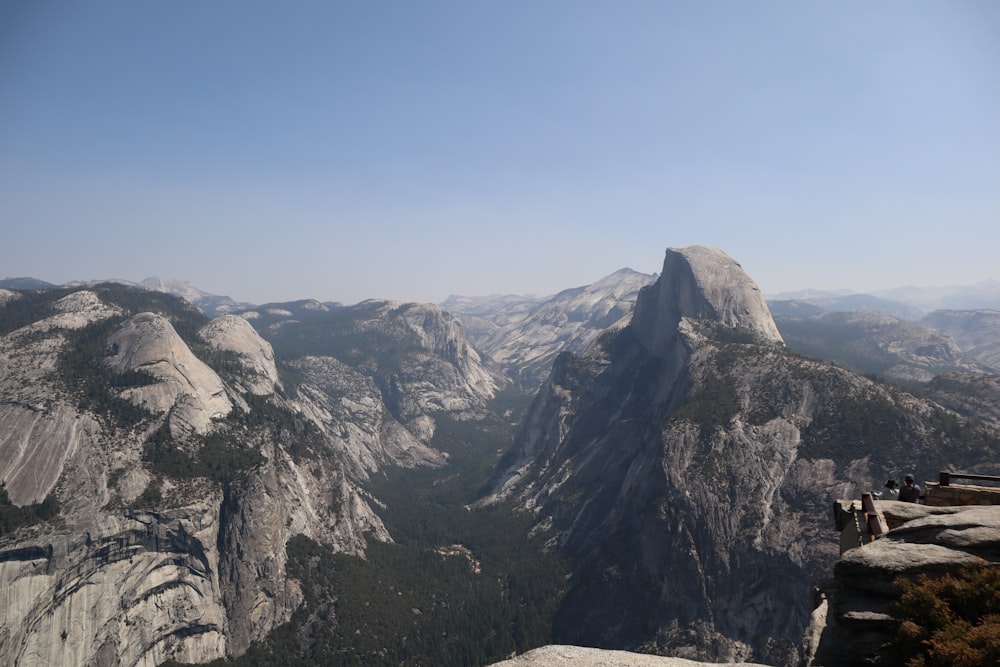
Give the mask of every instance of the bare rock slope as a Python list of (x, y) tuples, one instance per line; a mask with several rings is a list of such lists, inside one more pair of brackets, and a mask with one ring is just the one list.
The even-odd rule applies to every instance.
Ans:
[(776, 664), (794, 664), (809, 611), (809, 587), (836, 558), (836, 546), (825, 523), (830, 498), (858, 496), (890, 472), (931, 470), (953, 464), (962, 468), (997, 460), (996, 429), (968, 422), (943, 407), (835, 367), (788, 353), (758, 289), (733, 259), (713, 248), (668, 249), (660, 280), (640, 293), (630, 326), (599, 337), (585, 355), (561, 354), (531, 407), (516, 444), (499, 466), (484, 502), (513, 498), (559, 532), (556, 544), (572, 563), (574, 574), (555, 626), (558, 641), (710, 660), (755, 660)]
[[(368, 308), (381, 315), (332, 332), (353, 342), (340, 350), (344, 359), (306, 355), (292, 361), (294, 389), (286, 390), (272, 347), (244, 318), (226, 316), (211, 322), (178, 298), (112, 284), (87, 288), (5, 293), (0, 312), (0, 480), (12, 505), (43, 520), (15, 525), (0, 538), (0, 663), (17, 665), (84, 664), (155, 665), (169, 659), (197, 663), (238, 655), (288, 618), (303, 598), (296, 582), (285, 577), (287, 541), (301, 534), (346, 553), (362, 554), (367, 539), (392, 540), (359, 484), (382, 465), (443, 465), (444, 457), (429, 446), (437, 415), (457, 417), (480, 410), (496, 385), (480, 365), (456, 322), (437, 308), (381, 303)], [(354, 343), (393, 335), (393, 327), (406, 331), (410, 345), (381, 371)], [(438, 369), (435, 374), (416, 375), (423, 366)]]
[(627, 269), (622, 269), (590, 285), (566, 290), (547, 298), (488, 297), (480, 299), (452, 296), (441, 305), (460, 317), (474, 344), (519, 384), (532, 390), (536, 389), (548, 375), (553, 360), (562, 350), (580, 353), (605, 329), (626, 324), (640, 289), (653, 282), (657, 277)]
[(711, 667), (762, 667), (757, 663), (738, 662), (732, 663), (711, 663), (678, 658), (657, 656), (637, 653), (572, 646), (547, 646), (527, 652), (523, 655), (491, 665), (490, 667)]

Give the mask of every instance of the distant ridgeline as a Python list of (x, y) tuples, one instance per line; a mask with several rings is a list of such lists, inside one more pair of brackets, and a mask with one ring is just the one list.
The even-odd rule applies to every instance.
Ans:
[[(937, 366), (953, 350), (940, 339), (911, 332), (919, 346), (850, 348), (867, 364), (878, 349), (902, 361), (862, 373), (805, 356), (782, 335), (758, 289), (734, 259), (711, 247), (668, 249), (659, 277), (624, 271), (548, 299), (451, 299), (457, 316), (438, 306), (373, 300), (352, 306), (305, 301), (241, 308), (212, 319), (176, 296), (116, 284), (0, 291), (0, 572), (7, 594), (0, 608), (0, 664), (150, 664), (228, 661), (234, 664), (489, 664), (542, 645), (574, 644), (704, 659), (795, 665), (830, 642), (808, 634), (813, 583), (828, 578), (839, 549), (827, 517), (831, 498), (859, 498), (889, 475), (958, 469), (974, 475), (1000, 475), (1000, 381), (988, 371), (989, 350)], [(995, 524), (991, 508), (961, 510), (914, 505), (883, 510), (884, 537), (846, 552), (835, 568), (842, 591), (889, 584), (896, 574), (879, 564), (890, 545), (928, 555), (954, 535), (968, 543)], [(901, 640), (919, 648), (934, 640), (924, 625), (885, 606), (885, 617), (864, 620), (913, 629)], [(858, 620), (829, 593), (827, 619)], [(967, 556), (995, 563), (990, 546), (977, 542)], [(987, 591), (991, 574), (962, 573)], [(905, 603), (924, 588), (890, 593)], [(906, 378), (910, 392), (877, 378)], [(937, 600), (953, 594), (945, 585), (931, 591)], [(928, 498), (953, 491), (929, 484)], [(919, 374), (949, 370), (926, 384)], [(903, 330), (890, 322), (871, 335)]]

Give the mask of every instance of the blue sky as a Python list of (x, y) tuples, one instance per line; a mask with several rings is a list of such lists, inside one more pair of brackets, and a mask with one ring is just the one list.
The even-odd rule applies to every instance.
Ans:
[(495, 0), (320, 2), (62, 2), (8, 0), (0, 4), (0, 274), (55, 281), (156, 277), (188, 280), (203, 290), (257, 303), (310, 297), (351, 303), (369, 297), (436, 302), (455, 294), (548, 293), (594, 281), (621, 267), (658, 272), (665, 247), (713, 244), (736, 258), (767, 294), (803, 288), (871, 290), (907, 285), (967, 284), (1000, 277), (1000, 8), (994, 0), (808, 3), (759, 1), (612, 2)]

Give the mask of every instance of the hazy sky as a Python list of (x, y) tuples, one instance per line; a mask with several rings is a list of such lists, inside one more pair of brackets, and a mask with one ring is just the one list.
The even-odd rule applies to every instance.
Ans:
[(207, 291), (257, 303), (308, 297), (350, 303), (370, 297), (438, 302), (450, 294), (549, 293), (595, 281), (621, 267), (659, 272), (665, 248), (707, 243), (729, 252), (768, 294), (807, 287), (867, 290), (907, 285), (969, 284), (1000, 275), (1000, 1), (845, 2), (452, 0), (73, 2), (0, 1), (0, 274), (56, 281), (157, 276), (187, 280)]

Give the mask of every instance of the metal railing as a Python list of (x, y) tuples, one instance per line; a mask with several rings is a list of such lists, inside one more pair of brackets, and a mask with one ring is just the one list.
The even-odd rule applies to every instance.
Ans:
[(939, 473), (939, 486), (949, 486), (953, 478), (957, 479), (979, 481), (987, 481), (1000, 482), (1000, 476), (971, 474), (958, 472), (942, 472)]

